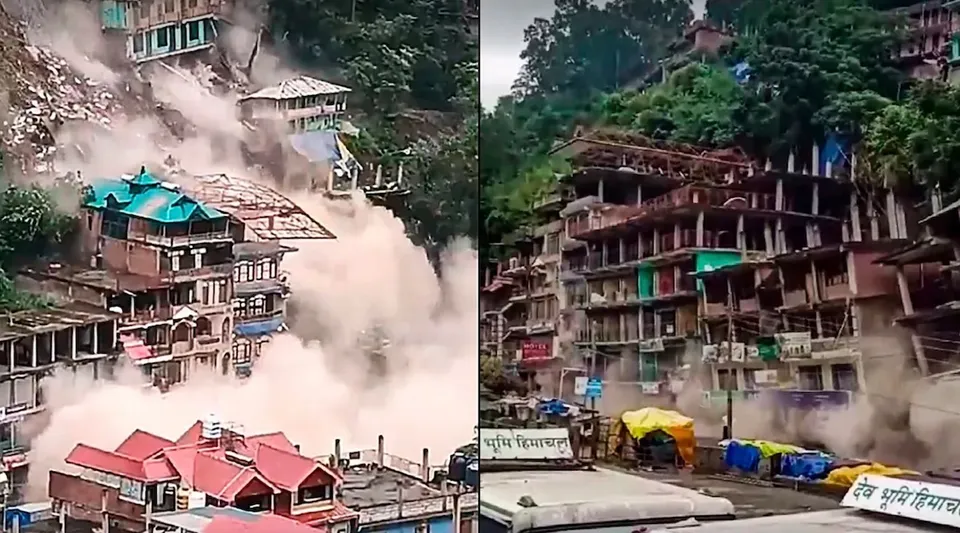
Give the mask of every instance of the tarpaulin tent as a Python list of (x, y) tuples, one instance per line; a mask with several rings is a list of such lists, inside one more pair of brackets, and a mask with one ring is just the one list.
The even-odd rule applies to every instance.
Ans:
[(828, 475), (825, 482), (830, 484), (848, 487), (851, 487), (858, 477), (862, 474), (871, 474), (892, 477), (911, 474), (915, 475), (920, 474), (917, 472), (884, 465), (877, 463), (849, 467), (842, 467), (832, 470)]
[(677, 412), (655, 408), (644, 408), (639, 410), (625, 412), (620, 416), (620, 421), (634, 439), (640, 439), (654, 431), (662, 431), (675, 440), (677, 451), (687, 464), (693, 464), (696, 443), (694, 432), (694, 420)]

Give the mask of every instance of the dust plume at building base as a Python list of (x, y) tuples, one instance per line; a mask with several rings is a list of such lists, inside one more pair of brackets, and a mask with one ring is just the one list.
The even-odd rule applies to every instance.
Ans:
[[(247, 380), (212, 373), (191, 375), (190, 380), (165, 394), (145, 385), (136, 368), (122, 368), (115, 381), (99, 381), (64, 370), (42, 383), (49, 413), (47, 424), (32, 440), (29, 492), (42, 495), (50, 468), (64, 468), (63, 459), (77, 442), (112, 449), (136, 428), (174, 439), (189, 425), (210, 412), (241, 426), (246, 433), (282, 431), (308, 455), (318, 456), (332, 453), (334, 439), (341, 438), (345, 451), (376, 447), (378, 434), (384, 436), (387, 452), (418, 461), (423, 447), (431, 449), (434, 465), (471, 438), (475, 422), (477, 379), (477, 255), (468, 241), (451, 243), (437, 274), (423, 252), (406, 237), (403, 224), (385, 209), (372, 206), (360, 197), (345, 201), (304, 195), (296, 200), (337, 234), (337, 240), (287, 243), (298, 248), (281, 266), (287, 271), (300, 318), (293, 330), (274, 338)], [(376, 325), (390, 341), (384, 352), (386, 372), (372, 380), (369, 355), (358, 339)], [(319, 329), (328, 333), (323, 340), (303, 340)]]

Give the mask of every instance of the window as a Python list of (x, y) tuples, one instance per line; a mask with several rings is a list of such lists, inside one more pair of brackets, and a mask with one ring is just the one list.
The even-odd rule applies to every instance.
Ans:
[(150, 15), (150, 10), (152, 2), (151, 0), (142, 0), (140, 6), (140, 18), (148, 18)]
[(743, 371), (745, 390), (757, 390), (756, 381), (756, 374), (757, 370), (753, 369), (743, 369)]
[(822, 370), (820, 366), (801, 366), (798, 370), (798, 388), (802, 390), (823, 390)]
[(738, 388), (736, 370), (732, 369), (719, 369), (717, 372), (719, 390), (731, 390), (736, 391)]
[[(200, 39), (200, 33), (199, 31), (200, 25), (199, 21), (192, 21), (187, 24), (188, 36), (188, 40), (195, 41)], [(194, 8), (197, 0), (193, 0), (194, 6), (190, 6)]]
[(546, 236), (545, 249), (545, 253), (549, 255), (553, 255), (559, 253), (559, 233), (551, 233)]
[(300, 488), (297, 492), (295, 504), (297, 505), (313, 503), (332, 499), (333, 493), (331, 485), (320, 485), (320, 486)]
[(212, 325), (209, 319), (205, 317), (198, 317), (196, 321), (196, 336), (208, 336), (212, 335)]
[(189, 326), (185, 323), (180, 323), (174, 328), (173, 333), (173, 342), (184, 342), (189, 341), (190, 335)]
[(273, 260), (269, 260), (269, 275), (270, 279), (278, 278), (277, 277), (277, 262)]
[(196, 8), (198, 5), (198, 0), (188, 0), (187, 3), (188, 8)]
[(169, 46), (168, 29), (166, 27), (155, 30), (156, 38), (156, 44), (158, 48), (164, 48)]
[(228, 289), (227, 280), (220, 280), (216, 282), (217, 284), (217, 296), (216, 301), (221, 304), (226, 303), (228, 295)]
[(173, 13), (175, 8), (174, 4), (174, 0), (165, 0), (164, 7), (165, 12), (168, 13)]
[(266, 300), (265, 296), (261, 295), (257, 295), (250, 299), (249, 312), (249, 316), (260, 316), (266, 314)]
[(251, 346), (249, 340), (240, 340), (232, 346), (232, 358), (234, 366), (249, 364), (251, 361)]
[(835, 390), (854, 391), (858, 390), (858, 383), (856, 371), (853, 364), (835, 364), (831, 366), (831, 373)]
[(246, 313), (246, 300), (242, 299), (235, 299), (233, 302), (233, 306), (234, 316), (240, 318), (245, 317)]
[(141, 54), (144, 50), (144, 33), (136, 33), (133, 37), (133, 50), (135, 54)]
[(255, 280), (264, 280), (264, 265), (263, 261), (257, 261), (255, 269)]

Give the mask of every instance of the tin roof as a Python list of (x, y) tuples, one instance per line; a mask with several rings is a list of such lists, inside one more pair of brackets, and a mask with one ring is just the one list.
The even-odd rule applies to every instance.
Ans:
[(352, 92), (349, 88), (311, 77), (302, 75), (284, 81), (275, 86), (265, 88), (240, 98), (240, 101), (255, 99), (261, 99), (282, 100), (308, 96), (328, 95)]
[(92, 180), (90, 186), (92, 193), (91, 197), (84, 199), (83, 206), (92, 209), (115, 211), (130, 216), (165, 223), (177, 223), (195, 220), (204, 220), (227, 219), (226, 214), (214, 208), (206, 206), (182, 192), (179, 186), (160, 180), (142, 168), (137, 176), (126, 176), (119, 178), (103, 178)]

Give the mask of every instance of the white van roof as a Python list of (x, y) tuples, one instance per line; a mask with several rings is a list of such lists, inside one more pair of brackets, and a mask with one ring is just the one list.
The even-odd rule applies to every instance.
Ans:
[(703, 523), (686, 527), (675, 527), (659, 530), (653, 527), (649, 533), (741, 533), (747, 531), (751, 533), (835, 533), (844, 531), (862, 533), (937, 533), (957, 530), (924, 522), (914, 521), (849, 509), (812, 512), (737, 520), (726, 522)]
[[(673, 522), (687, 518), (717, 518), (734, 516), (734, 506), (728, 499), (705, 495), (693, 490), (607, 469), (597, 470), (485, 472), (480, 476), (480, 510), (484, 516), (512, 525), (515, 532), (535, 528), (638, 520)], [(519, 502), (526, 495), (536, 505), (529, 507), (521, 506)]]

